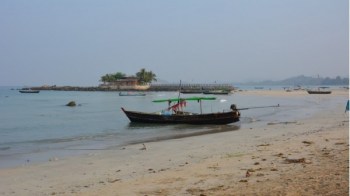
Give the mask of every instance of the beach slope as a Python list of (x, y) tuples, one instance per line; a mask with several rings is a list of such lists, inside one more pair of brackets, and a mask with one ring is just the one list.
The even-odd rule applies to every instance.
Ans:
[[(341, 104), (318, 113), (309, 118), (293, 122), (275, 122), (257, 127), (244, 126), (238, 131), (225, 132), (205, 135), (132, 145), (99, 151), (82, 156), (50, 161), (43, 163), (4, 169), (0, 169), (0, 195), (7, 195), (349, 195), (349, 115), (344, 113), (344, 108)], [(332, 96), (342, 96), (347, 99), (346, 94)], [(244, 132), (245, 137), (239, 137)]]

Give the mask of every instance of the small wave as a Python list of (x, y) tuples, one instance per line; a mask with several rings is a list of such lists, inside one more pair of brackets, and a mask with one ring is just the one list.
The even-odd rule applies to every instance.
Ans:
[(11, 147), (0, 147), (0, 150), (3, 151), (11, 149)]
[[(32, 140), (13, 142), (3, 143), (3, 145), (16, 145), (35, 144), (53, 144), (64, 143), (80, 141), (87, 140), (94, 140), (100, 138), (105, 138), (107, 134), (97, 134), (93, 135), (87, 135), (71, 137), (63, 138), (54, 138), (46, 139)], [(7, 150), (11, 147), (0, 147), (0, 150)]]
[(241, 117), (240, 122), (243, 123), (251, 123), (255, 122), (260, 121), (260, 120), (250, 117)]
[(232, 125), (226, 125), (214, 126), (209, 129), (201, 131), (189, 132), (181, 133), (171, 134), (160, 136), (156, 136), (147, 138), (132, 140), (128, 142), (125, 143), (125, 145), (152, 142), (167, 140), (184, 138), (191, 137), (199, 136), (203, 135), (219, 133), (232, 131), (236, 131), (240, 129), (240, 125), (238, 124), (234, 124), (236, 125), (230, 124)]

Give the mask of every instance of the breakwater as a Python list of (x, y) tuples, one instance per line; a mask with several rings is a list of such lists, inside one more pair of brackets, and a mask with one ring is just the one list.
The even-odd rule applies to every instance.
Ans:
[(38, 90), (44, 90), (63, 91), (132, 91), (145, 91), (149, 89), (149, 86), (110, 86), (102, 85), (100, 86), (92, 86), (88, 87), (76, 86), (48, 86), (32, 87), (29, 89)]
[(189, 91), (194, 91), (217, 90), (227, 90), (231, 91), (235, 89), (233, 85), (231, 84), (182, 84), (180, 89), (180, 84), (150, 84), (152, 85), (147, 85), (123, 86), (105, 85), (85, 87), (75, 86), (47, 86), (31, 87), (31, 89), (36, 90), (43, 90), (66, 91), (176, 91), (180, 90)]
[(233, 85), (231, 84), (181, 84), (181, 86), (178, 84), (152, 84), (149, 89), (149, 90), (154, 91), (176, 91), (180, 90), (183, 91), (196, 91), (200, 92), (210, 90), (226, 90), (231, 91), (235, 89)]

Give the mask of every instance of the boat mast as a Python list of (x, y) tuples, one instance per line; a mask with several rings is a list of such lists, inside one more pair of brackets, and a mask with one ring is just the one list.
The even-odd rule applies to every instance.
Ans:
[[(181, 81), (180, 79), (179, 90), (178, 99), (180, 99), (181, 86)], [(177, 102), (179, 103), (180, 100)]]
[(178, 101), (178, 105), (180, 103), (180, 99), (181, 89), (181, 79), (180, 81), (179, 88)]

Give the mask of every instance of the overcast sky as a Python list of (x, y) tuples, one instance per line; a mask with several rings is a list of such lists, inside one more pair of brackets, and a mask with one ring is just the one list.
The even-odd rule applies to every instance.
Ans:
[(0, 0), (0, 85), (82, 85), (98, 85), (100, 77), (107, 73), (122, 72), (132, 76), (142, 68), (153, 71), (158, 79), (174, 82), (184, 81), (191, 82), (234, 82), (257, 81), (268, 79), (277, 80), (299, 75), (331, 77), (340, 76), (344, 77), (349, 75), (349, 7), (348, 0), (178, 0), (174, 1), (160, 0), (26, 0)]

